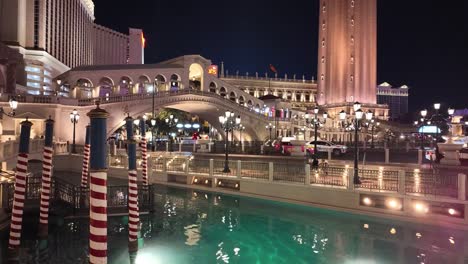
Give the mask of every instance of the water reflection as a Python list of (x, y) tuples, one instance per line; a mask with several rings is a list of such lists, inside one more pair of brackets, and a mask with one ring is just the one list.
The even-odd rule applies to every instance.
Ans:
[[(109, 217), (109, 263), (174, 263), (332, 263), (463, 263), (468, 252), (467, 233), (443, 228), (383, 220), (367, 217), (307, 208), (251, 199), (217, 195), (180, 189), (171, 189), (160, 187), (154, 197), (156, 204), (153, 214), (141, 215), (141, 234), (145, 241), (136, 255), (129, 255), (127, 250), (128, 232), (128, 217)], [(48, 243), (23, 243), (29, 259), (23, 263), (86, 263), (88, 242), (87, 237), (89, 227), (86, 219), (66, 220), (63, 225), (52, 225)], [(47, 255), (50, 262), (39, 262)], [(2, 248), (6, 250), (6, 245), (3, 241)], [(25, 240), (31, 239), (25, 235)]]

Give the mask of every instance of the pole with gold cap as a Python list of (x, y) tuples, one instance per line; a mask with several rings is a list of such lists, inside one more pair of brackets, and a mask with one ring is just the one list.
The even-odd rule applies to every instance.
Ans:
[(15, 263), (18, 259), (18, 253), (20, 244), (25, 197), (26, 189), (27, 188), (26, 181), (28, 166), (29, 146), (30, 134), (32, 123), (27, 119), (21, 123), (20, 140), (15, 177), (14, 193), (10, 227), (9, 242), (8, 251), (9, 249), (9, 255), (8, 257), (10, 262)]
[(90, 119), (92, 136), (90, 140), (91, 149), (90, 164), (90, 219), (89, 242), (89, 263), (94, 264), (103, 264), (107, 263), (107, 172), (106, 151), (107, 153), (106, 141), (107, 131), (106, 126), (109, 113), (99, 107), (99, 102), (97, 102), (97, 107), (86, 114)]

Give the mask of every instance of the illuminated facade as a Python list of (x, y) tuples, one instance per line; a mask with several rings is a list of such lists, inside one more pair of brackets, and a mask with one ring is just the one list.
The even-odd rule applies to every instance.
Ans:
[(392, 119), (396, 119), (401, 117), (408, 113), (408, 105), (409, 87), (405, 85), (398, 87), (393, 87), (388, 83), (387, 82), (380, 84), (377, 88), (377, 100), (378, 104), (384, 104), (388, 105), (389, 109), (389, 117)]
[[(130, 35), (120, 33), (94, 23), (94, 4), (92, 0), (36, 0), (32, 1), (20, 0), (2, 0), (0, 12), (0, 40), (11, 48), (15, 49), (24, 56), (27, 79), (26, 85), (28, 94), (45, 95), (51, 95), (54, 91), (51, 81), (54, 77), (72, 68), (84, 65), (103, 64), (143, 63), (142, 53), (141, 36), (135, 41), (131, 30)], [(137, 52), (133, 52), (134, 42), (140, 43)], [(112, 47), (112, 52), (104, 48)], [(142, 56), (136, 59), (131, 56)]]
[(376, 104), (376, 41), (377, 7), (376, 0), (320, 0), (318, 67), (318, 105), (333, 105), (358, 101), (364, 104)]

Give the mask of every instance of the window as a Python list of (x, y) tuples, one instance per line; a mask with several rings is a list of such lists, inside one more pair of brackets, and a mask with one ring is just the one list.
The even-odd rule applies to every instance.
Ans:
[(322, 39), (322, 47), (325, 47), (325, 39)]
[(27, 74), (27, 79), (30, 80), (40, 81), (41, 79), (41, 77), (37, 75)]
[(355, 22), (354, 24), (354, 17), (351, 17), (351, 22), (350, 20), (351, 26), (354, 26)]
[(355, 40), (354, 42), (354, 36), (351, 36), (351, 45), (354, 45)]
[(321, 74), (321, 80), (324, 81), (325, 79), (325, 78), (324, 74)]
[(322, 30), (325, 30), (326, 28), (326, 24), (324, 20), (322, 23)]
[(355, 1), (353, 0), (351, 2), (351, 7), (354, 7), (355, 5)]
[(41, 71), (41, 69), (36, 67), (28, 66), (26, 66), (25, 69), (25, 71), (29, 72), (40, 73)]
[(29, 87), (40, 88), (40, 84), (36, 82), (27, 82), (27, 86)]
[(326, 5), (327, 4), (323, 3), (322, 10), (323, 13), (327, 12), (326, 11)]
[(325, 63), (325, 58), (326, 57), (322, 56), (321, 61), (321, 63)]
[(351, 64), (354, 64), (354, 56), (351, 56), (350, 60)]

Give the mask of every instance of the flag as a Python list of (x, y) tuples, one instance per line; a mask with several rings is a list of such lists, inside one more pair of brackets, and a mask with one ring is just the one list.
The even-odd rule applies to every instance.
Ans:
[(270, 63), (269, 68), (272, 72), (277, 73), (277, 71), (275, 67), (271, 64)]

